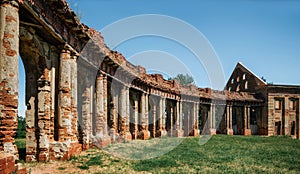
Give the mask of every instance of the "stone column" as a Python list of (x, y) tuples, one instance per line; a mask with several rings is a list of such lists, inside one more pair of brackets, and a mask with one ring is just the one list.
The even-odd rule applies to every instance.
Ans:
[(148, 94), (144, 93), (141, 96), (141, 105), (140, 103), (141, 109), (141, 116), (140, 114), (141, 120), (141, 130), (140, 130), (138, 138), (141, 139), (145, 140), (150, 138), (150, 132), (148, 130)]
[(0, 99), (0, 111), (1, 109), (0, 118), (0, 151), (12, 154), (18, 159), (18, 152), (17, 148), (14, 143), (15, 143), (14, 138), (17, 127), (18, 103), (18, 63), (19, 41), (19, 5), (17, 0), (2, 0), (0, 8), (0, 39), (1, 37), (0, 46)]
[(103, 148), (107, 147), (110, 143), (110, 138), (107, 134), (107, 108), (106, 110), (107, 104), (107, 87), (106, 77), (103, 76), (106, 76), (100, 73), (97, 78), (96, 85), (97, 83), (96, 90), (96, 138), (98, 147)]
[(210, 119), (209, 117), (210, 123), (210, 135), (216, 135), (215, 120), (216, 113), (215, 112), (215, 108), (216, 108), (215, 104), (211, 104), (210, 107), (210, 113), (209, 115)]
[(251, 112), (250, 107), (249, 105), (245, 105), (244, 108), (244, 135), (251, 135), (250, 122), (250, 110)]
[(227, 105), (226, 110), (226, 123), (227, 135), (233, 135), (232, 120), (232, 105)]
[(182, 122), (181, 124), (182, 120), (182, 101), (178, 100), (176, 103), (176, 114), (175, 112), (176, 118), (176, 123), (174, 136), (179, 137), (183, 137)]

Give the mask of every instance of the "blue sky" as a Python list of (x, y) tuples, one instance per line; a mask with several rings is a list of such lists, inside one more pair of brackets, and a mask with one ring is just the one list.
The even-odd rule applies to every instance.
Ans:
[[(208, 40), (218, 55), (226, 81), (228, 79), (237, 62), (241, 62), (260, 77), (263, 76), (267, 81), (276, 84), (296, 84), (300, 85), (300, 13), (300, 1), (294, 0), (221, 0), (109, 0), (67, 0), (73, 9), (82, 15), (81, 21), (87, 25), (100, 31), (105, 27), (121, 19), (137, 15), (148, 14), (154, 14), (165, 15), (177, 18), (191, 25), (201, 32)], [(155, 69), (151, 72), (160, 72), (166, 76), (164, 77), (173, 76), (177, 73), (189, 73), (194, 76), (196, 83), (199, 87), (211, 87), (210, 80), (203, 65), (195, 62), (195, 55), (178, 43), (163, 38), (147, 36), (132, 39), (123, 43), (115, 49), (119, 51), (131, 62), (135, 64), (140, 64), (151, 69), (151, 61), (163, 65), (161, 69)], [(174, 56), (179, 62), (183, 62), (185, 68), (178, 68), (174, 66), (167, 65)]]
[[(259, 76), (264, 76), (268, 82), (290, 84), (300, 84), (299, 72), (300, 58), (300, 1), (292, 0), (246, 0), (242, 1), (232, 0), (225, 1), (215, 0), (190, 0), (186, 1), (182, 0), (120, 0), (69, 0), (70, 5), (77, 11), (82, 14), (82, 22), (100, 31), (104, 27), (120, 19), (136, 15), (147, 14), (158, 14), (171, 16), (182, 20), (192, 25), (205, 35), (214, 48), (220, 59), (224, 72), (226, 80), (228, 79), (237, 62), (241, 61), (244, 64)], [(129, 58), (137, 52), (161, 48), (160, 50), (176, 55), (178, 51), (173, 43), (169, 43), (158, 38), (151, 38), (147, 38), (130, 40), (116, 49)], [(209, 86), (208, 82), (202, 79), (205, 74), (197, 73), (195, 78), (198, 86)], [(180, 59), (187, 59), (191, 56), (187, 53), (179, 54)], [(194, 67), (188, 67), (191, 69), (198, 69)]]

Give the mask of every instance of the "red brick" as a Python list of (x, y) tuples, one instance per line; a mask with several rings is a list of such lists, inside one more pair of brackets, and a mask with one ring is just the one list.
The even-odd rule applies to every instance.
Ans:
[(6, 169), (7, 166), (5, 162), (4, 164), (0, 164), (0, 171), (4, 171), (2, 170)]
[(26, 174), (27, 172), (26, 168), (21, 168), (23, 169), (19, 169), (17, 172), (17, 174)]
[(6, 164), (6, 158), (1, 158), (0, 161), (0, 166), (2, 164)]
[(7, 156), (7, 163), (10, 162), (14, 161), (12, 162), (16, 161), (15, 160), (13, 156), (9, 156), (8, 158)]

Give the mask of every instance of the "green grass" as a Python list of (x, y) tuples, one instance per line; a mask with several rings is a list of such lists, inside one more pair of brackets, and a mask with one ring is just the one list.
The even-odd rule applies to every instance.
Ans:
[(227, 136), (220, 135), (212, 137), (208, 143), (199, 147), (197, 138), (188, 138), (174, 150), (163, 156), (148, 160), (136, 162), (132, 165), (136, 171), (160, 172), (165, 173), (180, 173), (191, 172), (195, 173), (199, 172), (212, 173), (220, 173), (224, 172), (229, 173), (259, 173), (263, 172), (272, 173), (300, 172), (300, 141), (291, 139), (286, 137), (257, 137)]
[[(148, 141), (132, 141), (127, 143), (113, 144), (104, 150), (96, 149), (91, 149), (84, 152), (81, 156), (73, 157), (64, 165), (74, 167), (83, 172), (94, 173), (186, 173), (300, 173), (300, 140), (294, 140), (288, 137), (264, 137), (252, 136), (248, 137), (240, 136), (217, 135), (212, 137), (205, 145), (199, 145), (199, 138), (194, 138), (178, 139), (174, 138), (152, 139)], [(137, 158), (149, 158), (144, 160), (136, 160)], [(165, 153), (153, 152), (163, 150)], [(152, 154), (155, 158), (150, 158)], [(67, 167), (65, 171), (69, 171)], [(144, 155), (141, 154), (144, 150)], [(127, 158), (136, 159), (131, 160)]]
[(19, 154), (19, 160), (20, 162), (25, 161), (26, 155), (26, 139), (24, 138), (20, 139), (15, 139), (15, 144), (17, 145)]
[[(254, 136), (250, 137), (218, 135), (219, 136), (214, 136), (205, 145), (199, 146), (199, 138), (187, 138), (173, 150), (161, 156), (150, 159), (137, 161), (135, 160), (127, 160), (120, 158), (119, 160), (113, 159), (109, 159), (110, 166), (121, 168), (121, 170), (131, 169), (137, 172), (166, 173), (249, 173), (288, 173), (286, 172), (296, 173), (300, 173), (300, 141), (285, 137), (260, 137)], [(105, 154), (98, 154), (99, 156), (103, 156)], [(148, 153), (146, 148), (145, 153)], [(131, 151), (135, 152), (135, 149)], [(166, 141), (171, 141), (167, 139)]]

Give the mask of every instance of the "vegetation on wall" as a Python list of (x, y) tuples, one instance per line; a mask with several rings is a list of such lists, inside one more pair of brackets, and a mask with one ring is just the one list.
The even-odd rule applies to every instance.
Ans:
[(20, 116), (18, 116), (18, 125), (16, 133), (16, 138), (26, 138), (26, 119), (24, 117)]
[(177, 80), (180, 84), (185, 85), (194, 84), (194, 80), (193, 77), (188, 74), (178, 74), (177, 76), (173, 78), (169, 78), (168, 80)]

